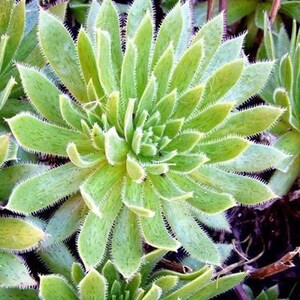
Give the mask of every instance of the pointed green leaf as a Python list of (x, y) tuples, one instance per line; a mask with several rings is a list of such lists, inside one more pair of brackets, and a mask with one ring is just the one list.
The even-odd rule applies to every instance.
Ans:
[(293, 67), (291, 59), (289, 55), (286, 55), (281, 59), (280, 64), (280, 79), (282, 87), (284, 87), (287, 91), (291, 91), (292, 90), (294, 78), (293, 77)]
[(125, 207), (122, 211), (118, 219), (118, 221), (114, 230), (112, 240), (112, 247), (111, 251), (113, 260), (117, 268), (122, 275), (126, 278), (130, 278), (136, 273), (140, 266), (142, 261), (142, 245), (141, 234), (140, 234), (136, 216), (135, 214)]
[(173, 49), (177, 49), (180, 38), (183, 25), (183, 19), (180, 5), (176, 5), (168, 14), (162, 23), (157, 36), (156, 43), (153, 55), (152, 64), (152, 69), (156, 64), (161, 56), (170, 44), (171, 42), (173, 45)]
[(197, 107), (200, 101), (203, 90), (203, 86), (199, 85), (192, 89), (187, 92), (178, 99), (176, 109), (172, 116), (172, 118), (183, 118), (181, 117), (187, 118), (190, 116)]
[[(114, 91), (119, 90), (115, 73), (112, 63), (112, 43), (110, 35), (107, 31), (97, 30), (96, 34), (97, 40), (97, 63), (100, 80), (102, 86), (104, 90), (105, 94), (110, 94)], [(110, 2), (109, 0), (105, 2)]]
[(166, 300), (175, 300), (192, 295), (200, 289), (207, 285), (211, 279), (213, 274), (213, 270), (214, 269), (210, 268), (209, 269), (195, 279), (189, 282), (188, 283), (177, 290), (173, 292), (164, 299)]
[(224, 212), (216, 214), (210, 215), (212, 214), (203, 213), (199, 211), (194, 211), (193, 213), (196, 218), (197, 219), (206, 226), (213, 229), (213, 230), (222, 231), (231, 232), (230, 227), (229, 221), (227, 220), (226, 213)]
[(11, 77), (5, 87), (0, 93), (0, 111), (6, 103), (8, 99), (13, 88), (17, 83), (13, 77)]
[(275, 166), (279, 166), (280, 162), (287, 158), (286, 154), (273, 147), (257, 144), (251, 144), (242, 154), (232, 161), (226, 162), (222, 167), (228, 170), (235, 172), (258, 172), (266, 170)]
[(172, 69), (173, 69), (174, 55), (174, 49), (172, 44), (169, 45), (169, 46), (161, 56), (158, 61), (153, 71), (153, 75), (155, 76), (157, 84), (157, 99), (161, 99), (165, 94), (168, 87), (169, 82)]
[(179, 279), (177, 276), (171, 275), (167, 275), (163, 277), (160, 277), (154, 281), (155, 285), (156, 285), (161, 288), (164, 293), (175, 287), (178, 283)]
[(135, 99), (130, 98), (128, 102), (127, 104), (126, 102), (126, 109), (124, 121), (124, 130), (125, 138), (128, 143), (131, 143), (134, 131), (133, 121), (134, 115), (134, 113)]
[(72, 275), (72, 279), (76, 285), (78, 285), (80, 281), (84, 278), (85, 274), (82, 267), (80, 263), (75, 262), (74, 264), (73, 262), (72, 268), (72, 272), (71, 270)]
[(0, 249), (8, 250), (13, 251), (21, 251), (28, 250), (33, 247), (37, 245), (45, 236), (44, 232), (39, 228), (23, 219), (11, 218), (2, 218), (1, 216), (0, 221), (0, 235), (1, 233)]
[(101, 300), (105, 299), (106, 295), (106, 279), (94, 269), (91, 269), (81, 282), (80, 281), (79, 288), (79, 295), (80, 293), (82, 299), (89, 300)]
[(8, 209), (22, 213), (30, 213), (38, 211), (51, 205), (61, 199), (79, 190), (79, 186), (92, 171), (92, 169), (83, 169), (75, 167), (73, 164), (69, 163), (26, 180), (17, 186), (13, 191), (9, 199), (7, 206)]
[(14, 2), (13, 0), (8, 0), (10, 1), (1, 1), (0, 4), (0, 35), (4, 34), (6, 31), (10, 20), (11, 14), (11, 12), (13, 8)]
[(64, 278), (57, 275), (43, 275), (42, 277), (41, 275), (40, 290), (40, 297), (44, 300), (52, 300), (59, 299), (72, 300), (76, 300), (78, 299), (74, 291), (73, 290)]
[(137, 94), (136, 85), (136, 80), (137, 58), (137, 50), (132, 40), (130, 39), (129, 39), (126, 44), (126, 49), (122, 66), (121, 73), (121, 90), (122, 102), (125, 109), (126, 109), (130, 98), (136, 98)]
[(200, 132), (192, 131), (187, 131), (177, 135), (164, 149), (164, 150), (169, 151), (177, 150), (178, 153), (183, 153), (192, 150), (202, 137), (203, 136)]
[[(15, 287), (24, 288), (36, 285), (35, 280), (31, 277), (27, 268), (24, 262), (18, 257), (10, 253), (2, 252), (0, 250), (0, 287), (10, 288)], [(4, 299), (21, 299), (19, 298), (3, 298), (0, 291), (0, 296)]]
[[(134, 37), (134, 43), (136, 47), (137, 51), (137, 57), (136, 64), (139, 68), (136, 68), (137, 93), (138, 97), (140, 98), (147, 84), (148, 79), (149, 67), (149, 60), (152, 47), (153, 31), (153, 22), (151, 17), (149, 13), (147, 13), (141, 22)], [(135, 1), (133, 4), (129, 13), (133, 15), (134, 9), (138, 1)], [(130, 32), (128, 33), (130, 25), (130, 19), (128, 19), (127, 24), (127, 33), (130, 37)], [(151, 1), (139, 1), (145, 4), (152, 5)], [(136, 18), (135, 20), (131, 22), (137, 22)]]
[(60, 243), (53, 246), (47, 247), (49, 248), (44, 248), (38, 251), (37, 252), (38, 256), (47, 267), (48, 270), (52, 273), (56, 273), (61, 275), (65, 277), (68, 281), (72, 282), (72, 277), (70, 272), (73, 264), (75, 263), (75, 259), (68, 248), (62, 243)]
[(275, 107), (261, 105), (256, 107), (237, 112), (231, 115), (218, 129), (207, 135), (209, 139), (221, 138), (222, 137), (233, 134), (245, 137), (254, 135), (259, 133), (273, 126), (274, 124), (283, 113), (283, 109)]
[(87, 98), (86, 87), (81, 75), (77, 60), (77, 52), (73, 41), (70, 35), (61, 22), (55, 17), (43, 10), (40, 10), (39, 35), (41, 46), (44, 53), (54, 70), (63, 83), (79, 102), (86, 102)]
[(90, 38), (92, 42), (92, 44), (95, 44), (96, 38), (96, 27), (97, 17), (99, 13), (100, 9), (100, 5), (97, 0), (92, 0), (91, 3), (88, 15), (87, 14), (86, 24), (86, 28)]
[(177, 188), (174, 182), (172, 182), (168, 175), (159, 176), (150, 174), (148, 174), (148, 176), (157, 194), (163, 199), (169, 201), (180, 200), (184, 200), (192, 197), (193, 196), (193, 192), (185, 192)]
[(196, 129), (202, 132), (207, 132), (211, 130), (224, 121), (227, 117), (232, 109), (234, 105), (234, 103), (227, 103), (223, 102), (225, 103), (217, 103), (208, 107), (200, 112), (185, 123), (184, 126), (185, 129), (191, 128)]
[(230, 137), (211, 142), (198, 144), (192, 151), (205, 153), (209, 160), (208, 164), (209, 163), (215, 163), (224, 162), (232, 160), (240, 155), (249, 147), (250, 143), (245, 139), (238, 137)]
[(151, 187), (149, 183), (145, 183), (145, 187), (144, 204), (147, 209), (154, 212), (154, 216), (151, 218), (143, 217), (142, 216), (140, 220), (141, 224), (141, 229), (146, 242), (154, 247), (161, 249), (165, 249), (171, 251), (175, 251), (179, 248), (180, 244), (176, 240), (171, 237), (166, 228), (166, 225), (163, 219), (160, 206), (160, 202), (157, 196), (153, 192)]
[(98, 71), (97, 66), (96, 59), (92, 43), (88, 35), (85, 30), (81, 28), (78, 35), (77, 44), (77, 51), (80, 64), (84, 79), (87, 85), (91, 79), (97, 93), (99, 99), (103, 97), (104, 93), (99, 80)]
[(161, 117), (160, 120), (161, 124), (164, 124), (170, 117), (175, 107), (176, 100), (177, 94), (176, 89), (169, 94), (163, 98), (157, 103), (155, 108), (154, 109), (155, 113), (157, 111), (159, 112)]
[(10, 194), (14, 187), (18, 183), (25, 178), (28, 178), (38, 174), (47, 170), (48, 167), (46, 166), (30, 164), (21, 164), (19, 165), (15, 165), (11, 166), (1, 169), (0, 174), (0, 201), (7, 200)]
[(192, 44), (196, 43), (202, 39), (203, 39), (203, 45), (205, 46), (203, 59), (202, 63), (201, 72), (197, 76), (197, 80), (195, 79), (196, 84), (199, 82), (204, 70), (219, 47), (221, 43), (223, 36), (224, 18), (223, 14), (219, 14), (219, 15), (208, 22), (200, 29), (193, 39)]
[(245, 279), (245, 278), (247, 274), (243, 272), (239, 273), (238, 273), (222, 277), (217, 279), (213, 281), (203, 288), (197, 292), (188, 299), (193, 300), (197, 300), (201, 298), (201, 299), (206, 300), (210, 299), (231, 289)]
[(204, 81), (211, 76), (214, 72), (225, 64), (226, 64), (239, 58), (240, 55), (242, 50), (243, 43), (245, 38), (245, 34), (243, 34), (235, 38), (230, 39), (221, 44), (219, 48), (218, 48), (209, 64), (206, 69), (202, 77), (202, 81)]
[(196, 74), (202, 58), (203, 52), (202, 54), (203, 45), (201, 40), (190, 47), (186, 51), (178, 63), (172, 75), (172, 78), (170, 83), (169, 90), (177, 89), (178, 93), (181, 93), (187, 90)]
[[(193, 257), (201, 261), (213, 264), (220, 264), (220, 258), (215, 245), (207, 235), (201, 228), (194, 219), (191, 215), (187, 206), (182, 202), (163, 202), (163, 211), (169, 223), (177, 238), (187, 252)], [(185, 234), (188, 232), (190, 234)]]
[[(99, 11), (96, 21), (96, 28), (103, 30), (108, 32), (111, 38), (111, 42), (113, 46), (111, 54), (112, 58), (112, 63), (115, 71), (119, 75), (121, 69), (122, 59), (122, 55), (120, 39), (119, 22), (119, 18), (118, 13), (115, 6), (111, 0), (104, 0)], [(100, 68), (101, 66), (101, 59), (100, 61)]]
[(94, 267), (100, 264), (104, 258), (105, 253), (110, 232), (113, 226), (115, 220), (121, 208), (122, 204), (120, 196), (119, 188), (114, 188), (111, 193), (102, 205), (101, 208), (102, 218), (100, 218), (90, 211), (84, 222), (78, 238), (78, 248), (79, 254), (84, 263), (85, 267), (88, 269), (94, 266)]
[(226, 192), (232, 194), (237, 201), (243, 204), (247, 205), (251, 205), (266, 201), (271, 199), (276, 196), (269, 187), (258, 180), (248, 177), (227, 172), (215, 167), (203, 165), (196, 171), (194, 171), (192, 175), (194, 179), (207, 186), (213, 188), (222, 192)]
[(25, 289), (27, 290), (16, 288), (8, 288), (10, 289), (4, 288), (0, 288), (0, 297), (1, 299), (14, 300), (37, 300), (41, 299), (38, 296), (38, 291), (31, 289)]
[(170, 139), (174, 138), (180, 131), (181, 130), (185, 120), (186, 119), (182, 118), (180, 119), (176, 119), (168, 121), (167, 121), (165, 125), (164, 136), (168, 137)]
[[(5, 54), (3, 60), (2, 66), (2, 70), (4, 70), (11, 62), (11, 60), (15, 54), (21, 41), (23, 35), (25, 24), (25, 1), (23, 0), (14, 5), (14, 6), (11, 13), (9, 22), (6, 33), (9, 37), (5, 50)], [(6, 17), (4, 17), (5, 21)]]
[(76, 232), (80, 226), (83, 213), (84, 203), (81, 196), (78, 193), (70, 198), (62, 205), (59, 208), (55, 213), (49, 220), (45, 230), (48, 236), (43, 243), (44, 248), (50, 245), (55, 244), (58, 242), (62, 242)]
[[(114, 167), (107, 164), (101, 167), (80, 186), (80, 191), (84, 200), (86, 204), (92, 212), (99, 216), (101, 215), (99, 206), (114, 184), (116, 184), (122, 177), (124, 173), (124, 167)], [(109, 174), (109, 176), (106, 175)]]
[(188, 190), (193, 192), (193, 197), (186, 200), (189, 204), (198, 210), (203, 212), (212, 214), (219, 213), (234, 206), (235, 206), (235, 201), (231, 195), (217, 192), (211, 189), (209, 189), (187, 177), (183, 177), (182, 175), (171, 173), (170, 176), (179, 187), (184, 190)]
[(26, 93), (30, 99), (35, 108), (46, 118), (51, 122), (55, 123), (59, 125), (65, 125), (61, 117), (59, 105), (59, 96), (61, 93), (57, 87), (49, 80), (43, 75), (39, 72), (34, 69), (30, 68), (20, 65), (18, 65), (18, 69), (21, 76), (22, 82), (24, 88)]
[(241, 104), (247, 100), (259, 91), (265, 86), (266, 82), (270, 75), (270, 73), (274, 64), (273, 62), (258, 62), (256, 63), (245, 66), (240, 78), (236, 84), (224, 97), (223, 101), (234, 102), (237, 104)]
[(214, 103), (220, 100), (236, 83), (240, 77), (242, 73), (245, 63), (245, 59), (240, 59), (226, 64), (216, 71), (205, 83), (205, 91), (201, 103), (201, 107)]
[(5, 162), (9, 153), (9, 149), (10, 139), (9, 135), (4, 135), (0, 136), (0, 166)]
[(17, 141), (25, 148), (35, 151), (62, 156), (67, 156), (66, 149), (68, 144), (72, 142), (78, 145), (78, 150), (83, 153), (87, 153), (93, 150), (88, 138), (78, 132), (56, 126), (40, 120), (33, 116), (27, 113), (21, 113), (7, 121)]
[[(62, 94), (60, 95), (59, 96), (59, 103), (60, 115), (62, 116), (64, 123), (79, 131), (82, 131), (82, 120), (86, 120), (86, 116), (85, 114), (75, 102), (71, 101), (71, 100), (67, 95), (63, 94)], [(61, 121), (61, 116), (60, 119)]]
[(177, 155), (169, 161), (171, 165), (170, 169), (173, 171), (181, 173), (189, 173), (196, 169), (202, 164), (208, 161), (208, 157), (204, 154), (199, 153), (201, 154), (195, 154)]
[(151, 17), (152, 11), (152, 1), (150, 0), (138, 0), (134, 1), (130, 8), (129, 12), (128, 12), (126, 32), (129, 38), (133, 38), (140, 28), (140, 24), (142, 24), (147, 13), (149, 13), (149, 17)]

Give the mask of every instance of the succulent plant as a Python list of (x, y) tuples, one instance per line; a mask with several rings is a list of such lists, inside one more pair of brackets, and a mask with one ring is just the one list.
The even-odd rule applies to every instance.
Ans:
[(265, 19), (264, 42), (258, 54), (259, 58), (265, 58), (277, 60), (274, 70), (274, 75), (266, 87), (261, 94), (262, 98), (267, 102), (280, 106), (286, 109), (284, 114), (280, 121), (272, 129), (272, 133), (278, 137), (273, 146), (282, 151), (290, 155), (289, 157), (276, 166), (278, 169), (272, 177), (269, 184), (278, 196), (282, 196), (287, 193), (300, 173), (300, 94), (299, 89), (300, 67), (300, 32), (297, 33), (297, 25), (294, 20), (291, 39), (291, 41), (283, 26), (278, 32), (277, 29), (271, 30), (267, 17)]
[[(216, 229), (229, 229), (224, 210), (238, 204), (251, 205), (266, 201), (276, 196), (267, 185), (257, 179), (239, 174), (243, 172), (252, 172), (272, 167), (287, 156), (277, 149), (252, 142), (248, 138), (272, 127), (281, 115), (284, 109), (264, 105), (243, 110), (237, 108), (263, 87), (273, 66), (272, 62), (249, 63), (242, 51), (244, 35), (223, 42), (223, 14), (218, 15), (193, 35), (191, 10), (188, 3), (176, 5), (165, 18), (156, 35), (151, 1), (136, 0), (129, 10), (125, 32), (120, 32), (118, 13), (112, 1), (104, 0), (102, 4), (92, 2), (85, 29), (81, 27), (76, 44), (62, 23), (54, 16), (44, 11), (40, 11), (39, 30), (40, 45), (45, 57), (68, 92), (64, 93), (38, 70), (18, 64), (24, 89), (38, 114), (21, 113), (7, 120), (18, 143), (26, 150), (60, 156), (71, 160), (56, 168), (25, 180), (16, 186), (11, 194), (6, 209), (26, 215), (40, 211), (75, 193), (50, 219), (50, 239), (60, 242), (78, 230), (82, 221), (82, 203), (88, 211), (77, 239), (79, 254), (87, 270), (99, 266), (108, 251), (115, 266), (124, 277), (131, 278), (139, 269), (143, 260), (142, 240), (159, 249), (176, 250), (181, 246), (195, 259), (213, 264), (220, 264), (220, 256), (217, 247), (198, 222)], [(75, 214), (69, 214), (70, 206)]]
[[(204, 266), (197, 270), (189, 273), (180, 273), (166, 269), (157, 269), (153, 270), (158, 261), (166, 254), (167, 250), (156, 250), (145, 255), (145, 263), (137, 274), (136, 274), (129, 280), (124, 279), (118, 272), (110, 260), (108, 260), (96, 269), (92, 268), (85, 273), (79, 263), (74, 263), (69, 271), (70, 275), (68, 280), (59, 274), (44, 275), (40, 276), (39, 298), (44, 300), (61, 299), (63, 298), (67, 300), (76, 299), (96, 299), (103, 300), (107, 299), (148, 300), (154, 300), (163, 299), (167, 300), (186, 299), (210, 299), (229, 290), (245, 279), (246, 273), (238, 273), (217, 278), (214, 277), (214, 273), (212, 268), (208, 266)], [(25, 290), (21, 295), (20, 290), (14, 289), (0, 289), (0, 297), (7, 299), (14, 299), (18, 295), (26, 296), (26, 293), (30, 293), (33, 299), (38, 298), (36, 290)]]

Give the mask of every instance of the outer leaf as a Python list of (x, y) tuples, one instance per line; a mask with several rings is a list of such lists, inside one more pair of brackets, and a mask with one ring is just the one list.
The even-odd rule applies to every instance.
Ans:
[(146, 183), (145, 189), (144, 202), (145, 207), (150, 210), (156, 212), (152, 218), (143, 217), (142, 216), (140, 220), (141, 224), (141, 229), (146, 242), (154, 247), (161, 249), (165, 249), (169, 250), (174, 251), (180, 246), (178, 242), (170, 236), (166, 228), (166, 225), (162, 217), (160, 202), (156, 195), (153, 192), (149, 183)]
[[(220, 264), (220, 258), (216, 248), (214, 244), (189, 213), (189, 209), (187, 207), (184, 203), (176, 202), (168, 203), (170, 202), (164, 202), (163, 205), (164, 209), (164, 213), (169, 223), (177, 238), (181, 243), (185, 250), (189, 252), (189, 254), (199, 260), (213, 264)], [(190, 233), (187, 238), (186, 232)]]
[(140, 24), (145, 20), (144, 18), (148, 12), (152, 14), (152, 1), (150, 0), (136, 0), (132, 5), (128, 13), (126, 33), (129, 38), (133, 38), (138, 31), (140, 27)]
[(2, 135), (4, 136), (0, 136), (0, 166), (5, 162), (8, 156), (9, 152), (10, 139), (8, 135)]
[(272, 167), (276, 166), (288, 156), (283, 152), (282, 152), (273, 147), (263, 145), (255, 144), (251, 144), (242, 154), (232, 161), (226, 162), (223, 166), (225, 169), (236, 172), (257, 172), (265, 170)]
[(0, 234), (1, 238), (0, 245), (0, 249), (15, 251), (21, 251), (28, 250), (33, 247), (37, 245), (45, 236), (44, 232), (39, 228), (30, 223), (25, 221), (25, 220), (13, 218), (0, 218)]
[(106, 244), (111, 230), (113, 226), (115, 220), (121, 208), (122, 203), (120, 197), (118, 188), (114, 188), (112, 192), (103, 204), (101, 210), (102, 214), (102, 218), (97, 217), (96, 215), (90, 212), (85, 220), (78, 239), (78, 250), (81, 258), (88, 269), (93, 266), (96, 266), (103, 260), (106, 248)]
[(105, 277), (100, 274), (95, 270), (91, 269), (89, 272), (80, 283), (79, 286), (79, 292), (82, 298), (82, 299), (89, 300), (101, 300), (105, 299), (106, 293), (106, 281)]
[[(269, 77), (271, 70), (273, 66), (273, 62), (257, 62), (259, 63), (252, 64), (245, 67), (238, 82), (226, 95), (223, 100), (228, 102), (232, 101), (238, 104), (240, 104), (244, 102), (263, 88), (266, 82)], [(248, 83), (251, 82), (251, 84)]]
[(30, 98), (31, 102), (40, 113), (50, 121), (59, 125), (65, 125), (61, 117), (59, 106), (59, 96), (61, 93), (57, 87), (53, 84), (44, 76), (39, 72), (33, 69), (20, 65), (18, 65), (18, 69), (20, 73), (24, 89), (29, 98)]
[(11, 13), (14, 3), (15, 2), (11, 0), (9, 1), (1, 1), (0, 6), (0, 35), (4, 34), (6, 32), (8, 24), (9, 24)]
[(154, 284), (152, 286), (142, 299), (145, 300), (159, 300), (162, 293), (162, 292), (161, 288)]
[[(23, 261), (19, 258), (13, 254), (4, 252), (0, 252), (0, 287), (4, 287), (9, 288), (16, 287), (23, 288), (36, 285), (36, 283), (29, 273)], [(9, 298), (1, 298), (4, 299), (11, 299)], [(12, 298), (15, 299), (20, 299), (18, 298)], [(1, 296), (1, 290), (0, 293)]]
[(236, 273), (236, 274), (225, 276), (214, 281), (209, 284), (200, 290), (189, 298), (191, 300), (196, 300), (200, 299), (207, 300), (212, 298), (231, 289), (236, 285), (242, 281), (243, 281), (246, 276), (246, 273)]
[(261, 105), (253, 108), (241, 111), (231, 115), (231, 117), (222, 125), (215, 131), (208, 135), (209, 139), (222, 137), (224, 136), (233, 134), (246, 137), (254, 135), (259, 133), (273, 126), (283, 112), (281, 108), (266, 106)]
[(70, 271), (74, 262), (75, 262), (75, 259), (66, 246), (62, 243), (54, 246), (49, 247), (45, 249), (41, 249), (37, 254), (45, 264), (50, 272), (59, 274), (63, 276), (70, 281), (72, 281), (72, 277)]
[(213, 269), (212, 268), (208, 268), (207, 270), (195, 279), (185, 285), (172, 293), (165, 298), (165, 300), (175, 300), (189, 296), (193, 294), (203, 287), (207, 285), (212, 277), (213, 273)]
[(41, 276), (40, 291), (40, 297), (44, 300), (52, 300), (59, 299), (72, 300), (76, 300), (78, 299), (74, 291), (73, 290), (66, 281), (65, 279), (56, 275), (47, 275), (45, 276)]
[(183, 23), (182, 13), (180, 5), (176, 5), (172, 10), (166, 17), (163, 22), (158, 33), (152, 61), (152, 68), (155, 66), (161, 56), (170, 44), (172, 43), (175, 50), (178, 45), (181, 34)]
[[(136, 47), (137, 51), (137, 59), (136, 63), (138, 67), (136, 70), (137, 92), (139, 98), (140, 98), (146, 86), (148, 80), (149, 66), (150, 50), (151, 52), (153, 33), (153, 28), (152, 19), (149, 13), (145, 15), (145, 16), (138, 28), (135, 36), (134, 37), (134, 43)], [(137, 2), (142, 2), (144, 6), (146, 4), (151, 6), (151, 1), (135, 1), (132, 6), (131, 10), (129, 14), (136, 15), (134, 12), (134, 8), (137, 4)], [(127, 33), (130, 37), (130, 19), (128, 19), (127, 24)], [(138, 21), (133, 16), (132, 18), (133, 22)]]
[(10, 289), (4, 288), (0, 288), (0, 297), (1, 299), (12, 300), (39, 300), (38, 293), (36, 290), (26, 289), (26, 290), (14, 288), (8, 288)]
[(211, 130), (224, 121), (227, 117), (232, 109), (234, 105), (234, 103), (218, 103), (213, 105), (212, 105), (200, 112), (192, 118), (185, 123), (184, 126), (185, 129), (191, 128), (196, 129), (202, 132), (207, 132)]
[(201, 102), (201, 107), (214, 103), (221, 99), (235, 84), (241, 76), (245, 63), (245, 59), (241, 59), (231, 62), (223, 66), (219, 69), (206, 81), (205, 86), (205, 90), (203, 98)]
[(229, 223), (224, 212), (222, 213), (212, 215), (199, 212), (193, 212), (194, 216), (202, 223), (206, 226), (215, 230), (230, 232), (231, 232)]
[[(6, 47), (2, 65), (2, 70), (6, 68), (9, 64), (19, 45), (21, 41), (24, 30), (25, 24), (25, 2), (26, 1), (22, 0), (14, 6), (10, 16), (10, 19), (8, 27), (6, 32), (9, 37)], [(6, 17), (3, 18), (6, 19)]]
[(61, 22), (57, 18), (42, 10), (41, 9), (39, 27), (40, 30), (39, 35), (42, 48), (43, 51), (50, 63), (52, 67), (66, 87), (67, 87), (79, 102), (86, 102), (87, 100), (86, 88), (81, 75), (77, 61), (77, 55), (74, 43), (70, 35)]
[(259, 181), (252, 178), (246, 177), (240, 175), (232, 174), (210, 166), (200, 166), (198, 170), (191, 175), (198, 181), (208, 186), (216, 189), (222, 192), (227, 192), (231, 194), (235, 197), (237, 201), (243, 204), (251, 205), (266, 201), (276, 197), (276, 195), (266, 185)]
[(122, 60), (122, 56), (120, 40), (119, 23), (119, 17), (116, 8), (111, 0), (104, 0), (102, 4), (99, 12), (97, 18), (96, 24), (96, 28), (99, 28), (108, 32), (111, 38), (111, 42), (113, 46), (111, 56), (112, 54), (112, 62), (115, 69), (118, 75), (121, 69)]
[(170, 174), (171, 177), (181, 189), (186, 190), (193, 191), (193, 196), (189, 199), (186, 200), (188, 203), (198, 210), (207, 213), (213, 214), (222, 212), (231, 207), (235, 206), (235, 202), (232, 196), (228, 194), (216, 192), (216, 191), (209, 189), (193, 181), (188, 178), (178, 174)]
[(20, 144), (27, 149), (55, 155), (66, 156), (66, 148), (69, 143), (74, 142), (82, 153), (89, 152), (93, 150), (88, 138), (78, 132), (56, 126), (42, 121), (26, 113), (21, 113), (7, 121), (15, 137)]
[(47, 170), (47, 167), (45, 166), (29, 164), (19, 164), (21, 165), (16, 165), (5, 168), (3, 168), (0, 172), (0, 201), (7, 200), (11, 192), (16, 184), (25, 178), (27, 178), (38, 174)]
[(196, 73), (200, 64), (201, 58), (202, 60), (203, 50), (202, 52), (203, 47), (202, 40), (193, 45), (185, 52), (180, 60), (177, 65), (173, 73), (169, 89), (170, 90), (177, 88), (178, 93), (182, 93), (184, 91), (188, 88)]
[(112, 243), (112, 248), (111, 252), (112, 254), (113, 260), (117, 268), (120, 272), (125, 278), (131, 278), (133, 274), (137, 272), (141, 264), (142, 258), (142, 242), (137, 222), (136, 215), (126, 208), (123, 209), (119, 217), (113, 234)]
[(29, 179), (18, 185), (13, 191), (9, 199), (9, 202), (6, 208), (23, 213), (30, 213), (38, 211), (75, 192), (79, 190), (79, 186), (92, 171), (92, 169), (82, 169), (76, 167), (70, 163), (69, 163), (42, 174)]
[(64, 240), (73, 234), (79, 228), (81, 221), (84, 204), (80, 195), (77, 194), (66, 201), (55, 213), (50, 219), (46, 227), (46, 233), (50, 236), (44, 241), (43, 245), (47, 247), (48, 246)]

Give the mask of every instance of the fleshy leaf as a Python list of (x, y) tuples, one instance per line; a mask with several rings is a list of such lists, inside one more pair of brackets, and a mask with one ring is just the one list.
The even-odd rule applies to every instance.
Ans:
[(79, 102), (87, 102), (87, 96), (85, 83), (83, 81), (77, 61), (77, 52), (73, 41), (70, 35), (61, 22), (57, 18), (42, 10), (40, 12), (39, 33), (40, 41), (42, 49), (45, 55), (58, 76)]
[[(15, 287), (24, 288), (36, 285), (36, 283), (29, 273), (24, 263), (21, 259), (14, 255), (10, 253), (2, 252), (0, 250), (0, 287), (10, 288)], [(1, 298), (4, 299), (21, 299), (19, 298)], [(2, 297), (1, 292), (0, 293), (0, 297)]]
[(87, 137), (77, 132), (50, 124), (40, 120), (26, 113), (21, 113), (7, 121), (14, 135), (19, 143), (25, 148), (35, 151), (62, 156), (67, 156), (66, 149), (68, 144), (72, 142), (78, 145), (78, 150), (84, 153), (91, 151), (93, 149)]
[(198, 181), (221, 192), (227, 192), (233, 195), (236, 200), (241, 203), (247, 205), (251, 205), (266, 201), (276, 197), (269, 187), (261, 182), (255, 179), (240, 175), (230, 173), (217, 168), (210, 166), (204, 166), (200, 166), (198, 170), (193, 172), (192, 176)]
[(45, 236), (44, 232), (39, 228), (23, 219), (12, 218), (8, 218), (0, 217), (0, 232), (1, 234), (0, 249), (15, 251), (21, 251), (28, 250), (37, 245)]
[[(191, 215), (185, 203), (179, 202), (164, 202), (163, 205), (165, 215), (169, 223), (177, 238), (181, 243), (185, 250), (192, 256), (199, 260), (213, 264), (220, 264), (220, 258), (215, 245), (214, 244), (207, 235), (200, 227)], [(189, 237), (187, 237), (186, 232), (190, 233)]]
[(41, 275), (40, 290), (40, 297), (44, 300), (64, 299), (69, 300), (76, 300), (78, 299), (74, 291), (73, 290), (64, 278), (57, 275), (43, 275), (42, 277)]
[(119, 189), (115, 188), (106, 200), (101, 207), (102, 218), (100, 218), (90, 211), (84, 222), (78, 238), (78, 249), (80, 256), (84, 263), (87, 269), (97, 265), (102, 262), (106, 250), (106, 246), (109, 236), (109, 234), (116, 218), (121, 208), (122, 204), (119, 193)]
[(76, 167), (73, 164), (69, 163), (36, 176), (29, 179), (16, 186), (11, 195), (8, 203), (6, 207), (11, 210), (22, 213), (32, 213), (40, 210), (73, 193), (79, 190), (80, 185), (93, 170), (91, 169), (83, 169)]
[(111, 252), (112, 254), (113, 260), (117, 268), (120, 272), (125, 278), (131, 278), (134, 273), (136, 273), (140, 266), (142, 261), (142, 242), (138, 224), (137, 219), (135, 214), (125, 207), (122, 211), (118, 219), (118, 221), (114, 230), (112, 241), (112, 248)]
[(81, 282), (80, 281), (79, 288), (79, 292), (82, 298), (82, 299), (91, 300), (101, 300), (105, 299), (106, 295), (106, 281), (105, 277), (98, 273), (95, 269), (91, 269)]

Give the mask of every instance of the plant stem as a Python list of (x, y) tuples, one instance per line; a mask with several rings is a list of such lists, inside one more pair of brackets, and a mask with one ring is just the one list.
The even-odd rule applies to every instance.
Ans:
[(273, 1), (271, 9), (269, 16), (270, 24), (272, 25), (274, 22), (277, 14), (280, 8), (281, 2), (280, 0), (273, 0)]
[(207, 9), (207, 20), (210, 20), (213, 16), (214, 4), (214, 0), (208, 0)]

